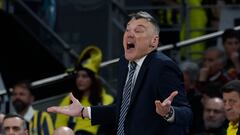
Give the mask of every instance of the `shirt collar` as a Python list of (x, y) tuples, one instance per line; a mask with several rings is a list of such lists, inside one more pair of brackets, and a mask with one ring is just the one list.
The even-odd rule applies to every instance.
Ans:
[(143, 63), (147, 55), (139, 59), (133, 61), (135, 61), (138, 67), (139, 66), (140, 66), (140, 68)]
[(24, 119), (29, 122), (30, 122), (32, 118), (34, 115), (34, 110), (32, 106), (29, 106), (29, 107), (25, 115), (24, 114)]

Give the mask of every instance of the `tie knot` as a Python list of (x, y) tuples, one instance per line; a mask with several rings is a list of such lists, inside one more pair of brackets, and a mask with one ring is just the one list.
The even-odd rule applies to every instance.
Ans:
[(137, 66), (136, 62), (132, 61), (130, 63), (130, 70), (135, 70), (136, 66)]

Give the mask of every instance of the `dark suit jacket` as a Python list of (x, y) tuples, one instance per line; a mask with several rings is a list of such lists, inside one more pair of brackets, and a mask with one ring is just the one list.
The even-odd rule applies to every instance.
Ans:
[[(188, 128), (190, 124), (192, 116), (192, 113), (190, 108), (185, 94), (182, 74), (176, 64), (168, 57), (162, 53), (154, 51), (147, 56), (144, 61), (139, 72), (132, 94), (131, 100), (127, 116), (126, 115), (125, 127), (126, 135), (183, 135), (187, 134)], [(121, 58), (119, 62), (119, 87), (118, 94), (115, 105), (102, 107), (91, 107), (92, 124), (96, 124), (111, 123), (117, 125), (118, 121), (122, 97), (123, 88), (127, 77), (128, 69), (128, 61), (123, 58)], [(155, 106), (155, 100), (159, 100), (162, 101), (168, 97), (174, 90), (178, 90), (178, 95), (173, 99), (172, 105), (175, 111), (175, 121), (172, 123), (168, 122), (156, 113)]]

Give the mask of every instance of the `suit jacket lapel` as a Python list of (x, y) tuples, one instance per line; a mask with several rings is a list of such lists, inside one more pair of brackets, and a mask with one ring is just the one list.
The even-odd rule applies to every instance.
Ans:
[(130, 105), (133, 103), (136, 96), (140, 88), (141, 84), (143, 84), (144, 77), (147, 71), (149, 64), (150, 60), (152, 57), (152, 53), (150, 53), (145, 59), (139, 71), (136, 82), (135, 81), (135, 85), (131, 95)]
[(119, 74), (120, 78), (119, 76), (119, 94), (120, 96), (121, 94), (121, 96), (118, 97), (120, 98), (119, 102), (120, 101), (122, 100), (122, 96), (123, 91), (124, 87), (128, 72), (128, 61), (124, 59), (123, 58), (123, 62), (122, 60), (121, 63), (119, 67), (121, 67)]

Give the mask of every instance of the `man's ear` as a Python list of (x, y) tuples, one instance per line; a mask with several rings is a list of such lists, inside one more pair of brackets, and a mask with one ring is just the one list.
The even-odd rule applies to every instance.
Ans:
[(152, 40), (152, 44), (151, 47), (155, 49), (158, 47), (159, 41), (159, 36), (157, 35), (156, 34)]

